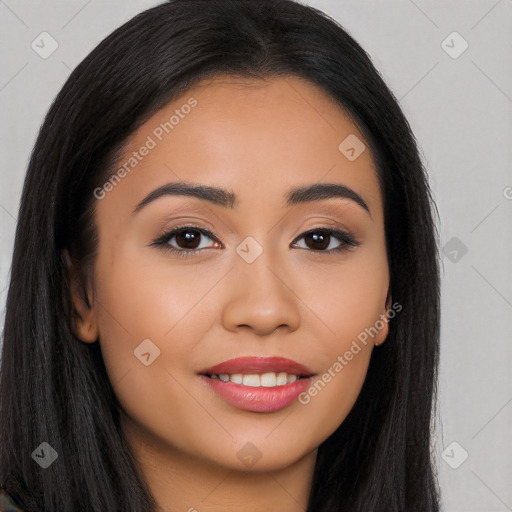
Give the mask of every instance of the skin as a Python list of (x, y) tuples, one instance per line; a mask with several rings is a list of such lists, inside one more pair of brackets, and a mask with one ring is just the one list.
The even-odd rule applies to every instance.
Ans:
[[(218, 77), (199, 83), (158, 112), (133, 134), (118, 165), (144, 144), (151, 132), (192, 97), (198, 102), (137, 166), (97, 203), (95, 219), (100, 238), (87, 308), (75, 289), (74, 303), (81, 316), (76, 333), (85, 343), (99, 340), (109, 377), (123, 409), (123, 427), (141, 470), (162, 511), (204, 511), (237, 510), (241, 512), (268, 510), (305, 511), (318, 448), (344, 420), (361, 390), (372, 350), (387, 338), (387, 322), (306, 406), (296, 401), (282, 410), (269, 413), (245, 411), (228, 404), (209, 389), (196, 373), (228, 359), (245, 356), (283, 356), (308, 366), (320, 378), (351, 345), (361, 331), (374, 325), (388, 309), (389, 272), (386, 254), (382, 199), (374, 163), (368, 148), (352, 162), (337, 147), (349, 134), (365, 139), (346, 113), (319, 88), (300, 78), (292, 77), (253, 81), (231, 77)], [(231, 210), (193, 197), (165, 195), (131, 214), (139, 202), (157, 187), (179, 180), (226, 188), (237, 194), (237, 206)], [(292, 186), (333, 183), (352, 188), (367, 204), (372, 215), (350, 198), (332, 198), (286, 207), (283, 197)], [(200, 252), (185, 259), (151, 243), (165, 232), (185, 224), (209, 229), (218, 240), (200, 235)], [(310, 229), (327, 227), (348, 230), (360, 245), (330, 254), (301, 235)], [(134, 355), (135, 348), (148, 337), (160, 349), (160, 356), (146, 367)], [(250, 235), (263, 247), (263, 252), (249, 264), (235, 250)], [(263, 456), (250, 468), (237, 457), (237, 452), (250, 441)], [(176, 249), (188, 250), (174, 238), (168, 242)], [(331, 236), (329, 250), (343, 243)]]

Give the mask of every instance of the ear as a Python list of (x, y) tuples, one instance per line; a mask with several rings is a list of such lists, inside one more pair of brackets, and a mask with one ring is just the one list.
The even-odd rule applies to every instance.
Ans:
[(72, 308), (73, 314), (72, 329), (77, 337), (84, 342), (92, 343), (98, 340), (98, 330), (94, 310), (92, 306), (93, 302), (92, 297), (92, 291), (86, 288), (75, 265), (72, 262), (67, 248), (61, 253), (65, 262), (68, 275), (69, 289), (71, 294)]
[(383, 324), (379, 331), (376, 335), (374, 339), (374, 345), (379, 346), (384, 343), (387, 338), (389, 330), (389, 323), (388, 312), (391, 308), (392, 300), (391, 294), (389, 288), (388, 290), (384, 311), (380, 314), (378, 324), (380, 326)]

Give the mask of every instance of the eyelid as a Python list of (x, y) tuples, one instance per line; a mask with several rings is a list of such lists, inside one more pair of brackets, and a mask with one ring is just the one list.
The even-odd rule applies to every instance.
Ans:
[(360, 243), (352, 234), (350, 231), (333, 227), (319, 227), (309, 229), (303, 232), (297, 237), (293, 240), (292, 244), (295, 244), (297, 241), (311, 233), (322, 233), (327, 234), (332, 237), (336, 238), (342, 242), (342, 244), (336, 248), (328, 250), (320, 250), (316, 251), (310, 249), (310, 252), (319, 253), (324, 253), (329, 254), (334, 252), (338, 249), (342, 250), (343, 249), (353, 247), (358, 247)]
[[(171, 229), (166, 231), (154, 240), (151, 245), (159, 245), (164, 244), (176, 234), (177, 232), (188, 229), (198, 231), (202, 234), (208, 236), (222, 245), (220, 241), (213, 232), (207, 229), (202, 227), (190, 224), (185, 224), (174, 227)], [(182, 251), (191, 252), (195, 250), (184, 250)]]

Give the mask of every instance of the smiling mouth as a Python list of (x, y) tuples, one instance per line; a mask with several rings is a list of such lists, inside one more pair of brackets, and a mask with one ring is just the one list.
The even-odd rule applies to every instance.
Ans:
[(239, 409), (256, 412), (272, 412), (280, 410), (290, 405), (297, 399), (298, 395), (309, 387), (315, 374), (309, 368), (291, 359), (275, 356), (247, 356), (228, 360), (213, 366), (202, 369), (198, 375), (210, 389), (226, 402)]

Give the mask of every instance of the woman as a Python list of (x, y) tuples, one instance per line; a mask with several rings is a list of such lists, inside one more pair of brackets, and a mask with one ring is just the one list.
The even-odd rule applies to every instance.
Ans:
[(112, 33), (74, 70), (49, 111), (33, 151), (22, 196), (6, 310), (0, 386), (0, 483), (28, 511), (127, 511), (216, 510), (359, 511), (439, 511), (439, 498), (431, 455), (431, 430), (439, 350), (439, 279), (436, 236), (428, 183), (409, 124), (365, 52), (338, 24), (319, 11), (289, 0), (175, 0), (145, 11)]

